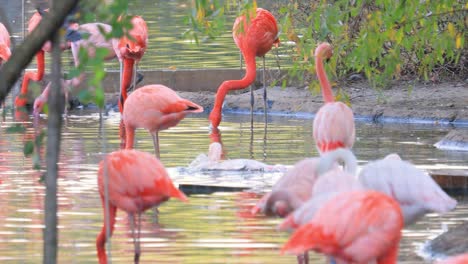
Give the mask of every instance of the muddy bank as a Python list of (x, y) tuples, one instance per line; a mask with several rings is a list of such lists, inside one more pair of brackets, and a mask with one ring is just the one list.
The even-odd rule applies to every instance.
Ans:
[[(400, 122), (419, 121), (437, 124), (441, 123), (462, 124), (468, 125), (468, 82), (458, 81), (460, 82), (448, 82), (437, 84), (430, 84), (401, 82), (386, 90), (376, 90), (372, 88), (365, 82), (353, 83), (340, 87), (348, 94), (351, 106), (356, 117), (364, 117), (374, 121), (389, 121)], [(307, 88), (297, 87), (268, 87), (267, 91), (268, 95), (268, 112), (273, 113), (282, 113), (295, 115), (300, 114), (314, 114), (323, 104), (323, 100), (320, 94), (315, 94)], [(232, 92), (227, 95), (225, 100), (224, 111), (250, 111), (250, 95), (247, 88), (240, 92)], [(215, 92), (209, 91), (188, 92), (178, 90), (173, 87), (180, 96), (191, 100), (203, 106), (206, 112), (210, 111), (214, 103)], [(263, 112), (263, 89), (258, 87), (255, 91), (255, 111)], [(115, 106), (117, 101), (117, 96), (109, 93), (107, 97), (109, 103)], [(335, 94), (338, 89), (334, 88)]]

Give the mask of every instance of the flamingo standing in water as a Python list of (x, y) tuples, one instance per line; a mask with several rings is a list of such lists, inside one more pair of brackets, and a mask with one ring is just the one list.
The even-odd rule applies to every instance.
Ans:
[[(121, 74), (120, 101), (119, 99), (119, 111), (123, 114), (125, 100), (127, 99), (127, 91), (131, 83), (132, 77), (136, 77), (136, 71), (139, 60), (140, 61), (146, 50), (148, 39), (148, 31), (146, 22), (141, 16), (134, 16), (131, 20), (133, 27), (128, 33), (132, 39), (125, 36), (119, 39), (114, 41), (114, 50), (120, 62)], [(134, 82), (134, 89), (136, 78), (133, 78)]]
[(133, 149), (135, 128), (145, 128), (151, 133), (152, 137), (156, 156), (160, 159), (158, 131), (166, 129), (175, 126), (189, 113), (199, 113), (203, 112), (203, 107), (180, 97), (171, 89), (163, 85), (148, 85), (140, 88), (131, 93), (125, 102), (125, 106), (123, 110), (123, 123), (125, 127), (125, 147), (128, 149)]
[(391, 154), (383, 159), (370, 162), (363, 167), (359, 175), (359, 180), (365, 188), (382, 192), (392, 197), (399, 202), (403, 212), (405, 225), (410, 225), (424, 215), (429, 212), (445, 213), (454, 209), (458, 202), (445, 193), (440, 187), (428, 174), (406, 161), (401, 160), (397, 154)]
[(0, 66), (10, 58), (11, 54), (10, 46), (11, 44), (10, 39), (10, 35), (8, 31), (5, 26), (1, 23), (0, 24)]
[[(276, 20), (270, 12), (261, 8), (256, 8), (256, 14), (250, 14), (250, 21), (247, 23), (245, 15), (238, 17), (235, 22), (233, 28), (233, 37), (236, 44), (240, 50), (245, 61), (246, 67), (246, 73), (242, 80), (231, 80), (225, 81), (220, 85), (216, 94), (214, 106), (209, 116), (212, 127), (218, 127), (221, 121), (222, 115), (222, 108), (225, 96), (231, 90), (237, 90), (246, 88), (254, 82), (256, 77), (256, 64), (255, 57), (264, 57), (267, 52), (271, 49), (273, 45), (278, 46), (279, 42), (278, 29)], [(266, 123), (266, 89), (264, 86), (265, 120)], [(251, 110), (253, 110), (253, 100), (251, 100)], [(252, 91), (251, 96), (254, 96)]]
[(323, 63), (323, 59), (329, 59), (332, 55), (332, 48), (330, 44), (325, 42), (320, 44), (315, 51), (315, 58), (317, 75), (321, 86), (322, 94), (325, 103), (318, 111), (314, 119), (313, 126), (313, 136), (318, 148), (319, 152), (322, 153), (338, 148), (352, 148), (355, 140), (355, 128), (353, 112), (347, 105), (341, 102), (336, 102), (331, 89), (331, 85), (326, 75)]
[(297, 229), (283, 247), (281, 253), (287, 252), (294, 254), (299, 254), (308, 250), (313, 250), (335, 258), (338, 263), (374, 263), (385, 264), (396, 263), (397, 259), (399, 242), (401, 238), (401, 231), (403, 227), (403, 216), (399, 205), (394, 199), (382, 193), (374, 191), (354, 191), (339, 194), (324, 204), (317, 212), (315, 216), (311, 221)]
[[(37, 67), (37, 71), (26, 72), (23, 78), (20, 94), (15, 98), (15, 105), (18, 109), (18, 107), (25, 107), (28, 101), (27, 100), (28, 86), (30, 81), (42, 81), (44, 74), (45, 62), (44, 58), (45, 52), (51, 52), (52, 49), (50, 41), (47, 41), (43, 46), (41, 50), (36, 53)], [(40, 10), (36, 11), (31, 18), (28, 23), (28, 32), (31, 33), (37, 26), (40, 22), (42, 18), (42, 12), (48, 12), (48, 9), (42, 11)]]
[[(109, 206), (109, 215), (106, 215), (106, 210), (104, 210), (104, 224), (96, 240), (96, 244), (99, 262), (101, 264), (107, 264), (107, 256), (105, 250), (107, 223), (110, 224), (108, 237), (111, 237), (114, 229), (116, 213), (117, 208), (118, 208), (128, 213), (130, 221), (135, 250), (135, 255), (134, 259), (135, 263), (139, 263), (140, 249), (140, 241), (141, 213), (152, 207), (157, 206), (166, 201), (171, 197), (177, 198), (182, 201), (187, 201), (185, 194), (176, 188), (173, 184), (169, 176), (162, 163), (153, 156), (147, 153), (135, 150), (120, 150), (109, 154), (99, 165), (98, 176), (98, 185), (103, 209), (108, 201)], [(106, 202), (106, 196), (109, 198)]]

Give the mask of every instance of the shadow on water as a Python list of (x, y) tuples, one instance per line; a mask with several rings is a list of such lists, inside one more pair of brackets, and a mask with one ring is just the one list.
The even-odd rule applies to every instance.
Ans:
[[(209, 144), (221, 140), (221, 134), (210, 134), (206, 116), (192, 116), (183, 120), (178, 126), (160, 133), (161, 157), (171, 176), (190, 196), (190, 202), (186, 204), (171, 200), (160, 207), (160, 224), (153, 224), (150, 210), (143, 216), (142, 263), (263, 263), (295, 263), (295, 256), (279, 255), (279, 249), (288, 237), (287, 233), (276, 231), (276, 226), (281, 220), (249, 215), (250, 209), (264, 192), (281, 176), (282, 172), (258, 171), (227, 171), (191, 172), (187, 167), (200, 153), (207, 153)], [(106, 152), (118, 149), (120, 143), (118, 135), (119, 115), (113, 112), (105, 119), (100, 127), (98, 114), (74, 112), (70, 115), (64, 126), (59, 178), (59, 220), (60, 240), (59, 263), (96, 263), (95, 238), (102, 224), (102, 210), (98, 195), (96, 178), (97, 164)], [(32, 160), (23, 156), (24, 142), (34, 139), (34, 130), (28, 116), (16, 122), (11, 114), (7, 114), (0, 128), (0, 211), (0, 262), (5, 263), (37, 263), (41, 261), (44, 187), (39, 181), (42, 172), (32, 170)], [(317, 155), (312, 136), (312, 121), (280, 117), (271, 117), (265, 134), (262, 117), (256, 118), (252, 134), (248, 115), (225, 115), (221, 128), (224, 159), (255, 159), (268, 165), (281, 164), (289, 166), (303, 158)], [(449, 169), (466, 169), (467, 153), (436, 150), (432, 145), (448, 131), (446, 127), (406, 125), (380, 125), (357, 123), (358, 138), (354, 148), (360, 164), (395, 151), (421, 167), (439, 167)], [(419, 222), (405, 229), (400, 249), (400, 263), (420, 263), (424, 261), (414, 253), (426, 240), (437, 235), (446, 229), (459, 224), (468, 218), (467, 204), (463, 197), (457, 197), (459, 204), (456, 210), (445, 215), (429, 214)], [(112, 242), (112, 256), (114, 263), (131, 263), (133, 246), (129, 233), (129, 226), (126, 216), (120, 212)], [(151, 137), (145, 130), (136, 130), (136, 148), (153, 153)], [(16, 124), (22, 124), (25, 128), (24, 132), (5, 133), (7, 129)], [(324, 261), (320, 255), (311, 254), (312, 261)], [(104, 136), (100, 136), (100, 129), (105, 129)], [(40, 156), (43, 161), (45, 153), (41, 150)], [(45, 126), (45, 120), (41, 120), (40, 125)]]

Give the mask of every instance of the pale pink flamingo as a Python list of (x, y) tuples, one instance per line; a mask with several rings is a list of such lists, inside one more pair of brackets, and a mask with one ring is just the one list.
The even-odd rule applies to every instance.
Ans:
[(11, 47), (10, 36), (10, 35), (8, 31), (5, 26), (1, 23), (0, 24), (0, 66), (10, 58), (11, 54), (10, 45)]
[[(356, 175), (357, 166), (357, 162), (355, 157), (351, 151), (347, 149), (337, 149), (326, 153), (321, 156), (318, 167), (318, 174), (319, 176), (312, 188), (312, 197), (300, 207), (286, 217), (284, 221), (279, 226), (279, 230), (287, 230), (296, 228), (310, 221), (313, 217), (318, 209), (322, 207), (324, 203), (340, 193), (353, 191), (366, 190), (359, 181)], [(344, 164), (344, 170), (337, 167), (332, 167), (337, 161), (342, 161)]]
[[(107, 264), (107, 256), (104, 248), (106, 241), (106, 231), (108, 227), (110, 232), (107, 237), (111, 238), (114, 228), (117, 208), (118, 208), (128, 213), (130, 221), (135, 250), (134, 262), (138, 264), (140, 253), (140, 239), (141, 213), (152, 207), (158, 206), (172, 197), (176, 198), (182, 201), (187, 201), (187, 197), (179, 190), (174, 186), (169, 176), (162, 163), (152, 155), (147, 153), (135, 150), (121, 150), (110, 153), (106, 156), (104, 160), (100, 162), (98, 173), (98, 186), (103, 208), (103, 210), (108, 202), (109, 212), (109, 216), (104, 209), (104, 224), (96, 240), (97, 253), (100, 264)], [(108, 201), (105, 200), (107, 195)]]
[(396, 154), (391, 154), (383, 159), (370, 162), (364, 166), (359, 174), (359, 179), (365, 188), (382, 192), (394, 198), (401, 205), (406, 226), (415, 222), (419, 218), (429, 212), (444, 213), (454, 209), (457, 205), (457, 201), (447, 195), (433, 179), (425, 172), (417, 168), (409, 162), (401, 160)]
[(156, 156), (160, 158), (158, 131), (166, 129), (175, 126), (189, 113), (199, 113), (203, 112), (203, 107), (183, 98), (179, 97), (175, 91), (163, 85), (158, 85), (154, 84), (141, 87), (130, 94), (126, 100), (122, 118), (125, 126), (125, 135), (126, 133), (125, 145), (127, 149), (133, 149), (135, 128), (144, 128), (148, 130), (152, 136)]
[[(80, 63), (79, 58), (79, 52), (82, 47), (86, 49), (90, 58), (95, 57), (96, 48), (105, 48), (107, 51), (107, 56), (103, 59), (110, 60), (117, 57), (115, 53), (112, 40), (107, 40), (100, 31), (102, 30), (107, 33), (112, 32), (112, 27), (109, 25), (101, 23), (90, 23), (79, 25), (77, 23), (73, 23), (68, 26), (69, 32), (73, 33), (73, 39), (68, 39), (71, 49), (75, 66), (78, 67)], [(43, 107), (47, 102), (49, 89), (50, 90), (51, 83), (50, 81), (42, 93), (42, 94), (37, 97), (34, 102), (33, 112), (36, 117), (42, 112)], [(67, 80), (62, 80), (62, 88), (64, 91), (66, 102), (68, 102), (69, 87), (76, 88), (81, 84), (84, 78), (84, 72), (80, 76)], [(85, 34), (89, 36), (85, 39), (80, 35)], [(65, 104), (65, 114), (67, 107)]]
[(445, 259), (437, 261), (436, 264), (467, 264), (468, 262), (468, 253), (467, 253), (459, 255), (450, 257), (449, 257)]
[(331, 89), (331, 85), (326, 75), (323, 63), (323, 59), (329, 59), (332, 55), (332, 48), (330, 44), (325, 42), (320, 44), (315, 51), (315, 59), (317, 75), (321, 86), (322, 94), (325, 104), (317, 111), (313, 124), (313, 136), (320, 154), (337, 148), (352, 148), (355, 140), (355, 128), (353, 112), (347, 105), (341, 102), (336, 102)]
[(261, 212), (267, 215), (275, 215), (281, 217), (285, 217), (290, 213), (301, 206), (306, 201), (312, 196), (312, 188), (318, 177), (317, 171), (317, 167), (319, 163), (319, 158), (308, 158), (298, 162), (279, 179), (273, 186), (271, 192), (264, 195), (260, 200), (252, 209), (252, 213), (255, 214)]
[[(261, 8), (257, 8), (255, 14), (250, 13), (250, 21), (246, 21), (246, 15), (239, 16), (234, 23), (232, 32), (233, 38), (237, 46), (240, 50), (245, 61), (246, 67), (246, 72), (244, 77), (240, 80), (231, 80), (225, 81), (220, 85), (216, 94), (214, 106), (209, 116), (212, 127), (218, 127), (222, 118), (222, 108), (225, 96), (229, 91), (243, 89), (249, 86), (255, 81), (256, 75), (256, 57), (264, 57), (267, 52), (271, 49), (273, 45), (279, 46), (278, 28), (276, 20), (270, 12)], [(265, 120), (266, 122), (266, 89), (264, 86)]]
[(403, 216), (399, 205), (394, 199), (382, 193), (374, 191), (355, 191), (338, 194), (322, 206), (311, 221), (297, 229), (280, 251), (297, 255), (308, 250), (313, 250), (334, 258), (339, 263), (370, 263), (387, 264), (396, 263), (397, 259), (399, 243), (403, 226)]

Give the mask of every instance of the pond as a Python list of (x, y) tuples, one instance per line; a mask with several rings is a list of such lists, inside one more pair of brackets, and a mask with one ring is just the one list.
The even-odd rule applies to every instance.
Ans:
[[(279, 255), (279, 249), (289, 237), (287, 233), (276, 231), (276, 226), (281, 220), (262, 216), (251, 216), (248, 211), (281, 175), (280, 173), (262, 173), (234, 172), (229, 174), (215, 173), (192, 173), (185, 168), (198, 154), (207, 152), (209, 141), (208, 122), (205, 114), (189, 116), (176, 127), (160, 133), (161, 153), (162, 161), (177, 184), (203, 185), (208, 184), (247, 185), (256, 191), (229, 191), (213, 189), (209, 192), (192, 190), (187, 204), (172, 199), (161, 206), (159, 224), (153, 223), (151, 209), (143, 215), (141, 263), (295, 263), (295, 256)], [(102, 210), (97, 188), (96, 172), (98, 163), (106, 153), (119, 149), (118, 127), (119, 114), (111, 112), (100, 125), (98, 114), (74, 111), (65, 122), (61, 150), (59, 181), (59, 263), (96, 263), (95, 239), (102, 225)], [(32, 159), (23, 157), (23, 143), (34, 138), (31, 120), (15, 121), (13, 115), (8, 112), (1, 124), (0, 135), (0, 263), (40, 263), (42, 258), (43, 203), (45, 187), (39, 181), (43, 171), (32, 170)], [(254, 159), (270, 164), (292, 165), (303, 158), (317, 155), (312, 137), (312, 120), (270, 116), (266, 134), (261, 116), (255, 116), (253, 138), (250, 133), (249, 115), (226, 114), (221, 125), (222, 140), (229, 159), (239, 158)], [(447, 133), (450, 127), (412, 125), (372, 124), (357, 122), (357, 141), (353, 149), (361, 163), (395, 152), (421, 167), (455, 169), (467, 169), (468, 153), (436, 150), (432, 145)], [(399, 263), (424, 263), (415, 253), (425, 241), (462, 222), (468, 218), (468, 204), (464, 196), (455, 196), (459, 203), (456, 210), (445, 215), (429, 214), (420, 221), (404, 230), (400, 248)], [(112, 257), (113, 263), (131, 263), (133, 256), (133, 246), (126, 215), (119, 210), (115, 233), (111, 240)], [(136, 148), (153, 154), (152, 139), (146, 131), (138, 130)], [(25, 132), (6, 133), (7, 128), (20, 123), (26, 128)], [(309, 257), (322, 263), (324, 259), (315, 253)], [(45, 116), (39, 125), (46, 126)], [(43, 149), (41, 156), (43, 162), (46, 153)]]

